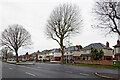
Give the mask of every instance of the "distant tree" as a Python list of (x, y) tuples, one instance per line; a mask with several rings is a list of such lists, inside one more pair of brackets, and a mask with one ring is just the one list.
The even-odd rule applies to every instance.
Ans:
[(101, 59), (104, 55), (104, 53), (102, 49), (99, 51), (99, 59)]
[(3, 31), (1, 36), (2, 36), (1, 40), (2, 46), (6, 46), (15, 51), (16, 55), (16, 61), (19, 62), (18, 57), (18, 49), (23, 46), (30, 45), (31, 43), (31, 36), (27, 30), (26, 32), (26, 28), (25, 30), (21, 25), (16, 24), (18, 25), (12, 25), (8, 27), (8, 28)]
[(93, 60), (96, 59), (97, 55), (95, 54), (98, 54), (98, 50), (96, 49), (91, 48), (91, 57)]
[(95, 27), (103, 29), (107, 34), (112, 33), (110, 32), (117, 33), (119, 36), (120, 34), (120, 30), (118, 28), (118, 20), (120, 20), (120, 7), (119, 8), (118, 5), (120, 6), (120, 3), (119, 0), (117, 1), (118, 0), (113, 1), (115, 0), (106, 0), (102, 1), (102, 0), (98, 2), (96, 2), (96, 5), (94, 9), (94, 12), (96, 15), (95, 19), (98, 21), (97, 24), (97, 26)]
[(25, 55), (28, 60), (28, 58), (29, 55), (27, 51), (26, 54), (27, 55)]
[(78, 49), (79, 50), (83, 48), (81, 45), (76, 45), (76, 46)]
[(65, 38), (69, 37), (67, 36), (71, 37), (70, 36), (75, 34), (79, 32), (79, 27), (80, 29), (82, 21), (79, 11), (79, 9), (75, 6), (68, 4), (65, 4), (61, 5), (54, 9), (51, 15), (50, 16), (49, 20), (47, 22), (46, 32), (45, 32), (49, 38), (54, 39), (52, 40), (58, 41), (56, 42), (60, 45), (62, 56), (61, 62), (63, 63), (64, 61), (64, 51), (65, 47), (64, 42)]
[(14, 55), (13, 52), (9, 52), (8, 54), (8, 58), (13, 58)]
[(12, 58), (13, 56), (13, 52), (10, 48), (6, 47), (4, 47), (1, 49), (1, 53), (4, 60), (5, 58), (7, 61), (8, 58)]
[(91, 48), (91, 56), (93, 60), (100, 60), (104, 55), (104, 51), (103, 53), (102, 49), (98, 51), (97, 49)]
[(27, 51), (26, 54), (27, 55), (29, 55)]

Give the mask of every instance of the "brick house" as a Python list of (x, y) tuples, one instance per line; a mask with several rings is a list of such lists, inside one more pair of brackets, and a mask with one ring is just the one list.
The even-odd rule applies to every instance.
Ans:
[(109, 47), (109, 42), (107, 42), (106, 45), (105, 45), (101, 43), (93, 43), (83, 48), (82, 51), (81, 57), (83, 58), (84, 56), (85, 60), (90, 60), (91, 58), (91, 54), (90, 56), (91, 51), (91, 47), (92, 48), (99, 50), (102, 50), (104, 52), (104, 56), (100, 59), (105, 60), (112, 60), (113, 53), (113, 49)]
[(80, 59), (80, 57), (82, 50), (82, 46), (81, 45), (77, 45), (75, 46), (71, 46), (66, 49), (65, 50), (65, 55), (64, 53), (65, 59), (67, 55), (68, 57), (68, 59), (72, 59), (75, 60)]
[[(66, 60), (66, 55), (68, 59), (78, 59), (80, 57), (81, 53), (81, 46), (79, 45), (77, 46), (71, 46), (65, 49), (64, 52), (65, 52), (64, 55), (64, 60)], [(56, 49), (58, 48), (54, 49), (51, 49), (49, 53), (50, 58), (49, 56), (50, 60), (51, 61), (60, 61), (62, 57), (61, 58), (62, 55), (60, 49)]]
[(114, 49), (114, 60), (118, 60), (116, 61), (120, 60), (120, 41), (118, 40), (117, 39), (117, 43), (114, 47), (113, 45)]
[(44, 61), (49, 61), (50, 57), (49, 55), (50, 51), (48, 50), (43, 50), (43, 52), (42, 50), (38, 56), (38, 59)]

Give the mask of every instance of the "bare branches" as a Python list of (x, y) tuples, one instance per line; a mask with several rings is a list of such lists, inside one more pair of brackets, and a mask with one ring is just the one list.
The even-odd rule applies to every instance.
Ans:
[(120, 15), (119, 17), (120, 14), (119, 9), (120, 7), (118, 7), (119, 2), (112, 2), (112, 0), (107, 0), (107, 2), (104, 1), (96, 2), (96, 5), (94, 11), (97, 17), (95, 18), (100, 22), (98, 24), (100, 29), (102, 26), (102, 28), (107, 29), (108, 27), (109, 33), (114, 32), (119, 34), (117, 35), (120, 35), (120, 31), (118, 29), (118, 25), (117, 24), (119, 19), (120, 21)]
[(64, 51), (64, 46), (63, 42), (64, 44), (64, 39), (71, 35), (75, 34), (79, 32), (79, 28), (81, 27), (82, 20), (80, 15), (79, 12), (78, 8), (77, 7), (70, 4), (65, 4), (61, 5), (53, 10), (53, 11), (47, 23), (46, 33), (48, 37), (56, 41), (57, 41), (61, 48), (62, 58), (63, 60), (64, 55), (63, 57)]
[(74, 33), (79, 32), (79, 27), (81, 26), (80, 23), (82, 22), (81, 17), (79, 14), (78, 8), (75, 6), (73, 6), (69, 4), (65, 4), (61, 5), (53, 10), (53, 13), (51, 15), (49, 21), (48, 19), (47, 27), (47, 31), (46, 31), (48, 36), (52, 38), (55, 37), (53, 38), (57, 39), (61, 38), (62, 35), (64, 39), (65, 38), (68, 37), (66, 36), (73, 33), (74, 31)]
[(31, 43), (31, 34), (30, 36), (29, 32), (26, 31), (22, 26), (17, 24), (18, 25), (12, 25), (8, 27), (10, 28), (5, 29), (2, 33), (2, 37), (1, 42), (4, 47), (4, 45), (12, 49), (16, 52), (16, 55), (18, 55), (17, 50), (18, 52), (18, 49), (22, 46), (30, 45)]
[(2, 45), (5, 45), (14, 48), (12, 49), (17, 49), (24, 45), (26, 45), (30, 43), (31, 36), (22, 26), (18, 25), (11, 25), (13, 26), (9, 26), (9, 28), (4, 30), (2, 33), (2, 37), (1, 42), (2, 40)]
[(12, 51), (13, 52), (9, 47), (3, 47), (1, 50), (2, 57), (7, 60), (7, 58), (11, 58), (12, 54), (13, 55)]

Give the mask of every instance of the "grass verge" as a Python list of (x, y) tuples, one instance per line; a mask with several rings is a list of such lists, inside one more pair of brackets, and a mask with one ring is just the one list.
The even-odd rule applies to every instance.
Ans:
[(97, 65), (85, 64), (66, 64), (69, 65), (81, 66), (94, 67), (102, 68), (113, 69), (120, 69), (120, 67), (109, 66), (101, 65)]
[(20, 65), (28, 65), (33, 63), (21, 62), (13, 62), (7, 61), (7, 63)]

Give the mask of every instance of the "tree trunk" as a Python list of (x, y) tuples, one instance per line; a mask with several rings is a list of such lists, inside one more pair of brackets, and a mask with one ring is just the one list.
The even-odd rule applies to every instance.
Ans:
[(6, 51), (6, 58), (5, 58), (7, 62), (8, 58), (8, 55)]
[(61, 51), (62, 55), (61, 64), (64, 64), (64, 47), (63, 42), (63, 38), (61, 37), (60, 43)]
[(64, 63), (64, 48), (61, 48), (62, 57), (61, 62), (63, 65)]
[(15, 50), (16, 56), (16, 62), (19, 62), (18, 57), (18, 50)]

